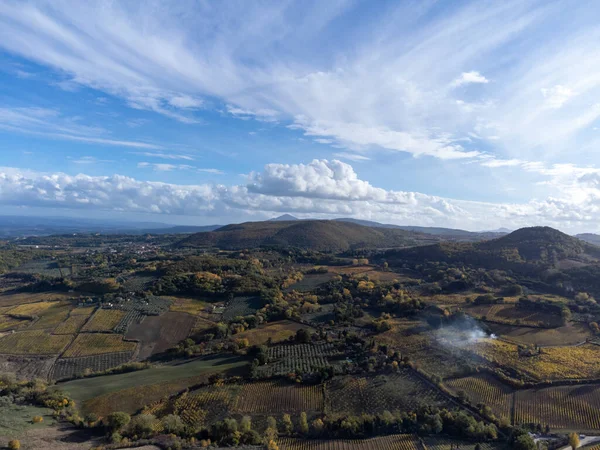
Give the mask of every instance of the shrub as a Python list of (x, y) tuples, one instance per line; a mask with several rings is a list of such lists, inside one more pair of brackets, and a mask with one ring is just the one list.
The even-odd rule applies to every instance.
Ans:
[(21, 447), (20, 441), (18, 440), (10, 440), (8, 444), (8, 448), (11, 450), (19, 450)]
[(43, 417), (41, 416), (35, 416), (34, 418), (33, 416), (32, 422), (35, 423), (42, 423), (43, 421)]

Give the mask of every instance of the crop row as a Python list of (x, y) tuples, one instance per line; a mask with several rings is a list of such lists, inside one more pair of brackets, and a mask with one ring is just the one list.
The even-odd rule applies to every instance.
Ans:
[(83, 328), (82, 331), (87, 332), (111, 332), (121, 321), (126, 314), (126, 312), (114, 309), (98, 309), (96, 312)]
[(287, 450), (421, 450), (422, 447), (416, 438), (410, 435), (391, 435), (360, 440), (314, 440), (284, 439), (280, 440), (279, 448)]
[(138, 323), (142, 321), (145, 316), (141, 311), (137, 310), (131, 310), (126, 313), (123, 317), (119, 323), (114, 329), (115, 333), (124, 334), (128, 331), (129, 326), (135, 322)]
[(64, 353), (62, 358), (71, 358), (83, 356), (101, 355), (101, 354), (121, 352), (133, 352), (136, 347), (136, 342), (124, 341), (121, 335), (113, 334), (87, 333), (80, 333), (77, 337)]
[(125, 364), (131, 359), (132, 352), (121, 352), (119, 353), (110, 353), (102, 355), (91, 356), (72, 358), (62, 358), (57, 360), (51, 371), (50, 378), (55, 380), (59, 380), (83, 375), (87, 373), (99, 372)]
[(447, 386), (453, 391), (455, 395), (463, 392), (473, 405), (483, 404), (492, 408), (493, 413), (499, 417), (504, 417), (510, 419), (513, 394), (513, 390), (508, 386), (498, 381), (491, 376), (486, 374), (478, 374), (472, 376), (446, 381)]
[(333, 343), (319, 343), (317, 344), (308, 344), (286, 345), (275, 346), (269, 348), (267, 354), (268, 358), (274, 360), (282, 358), (301, 358), (324, 357), (331, 357), (338, 356), (342, 354)]

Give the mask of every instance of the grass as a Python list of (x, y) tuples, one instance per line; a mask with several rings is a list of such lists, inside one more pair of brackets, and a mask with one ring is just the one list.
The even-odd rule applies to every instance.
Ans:
[(60, 354), (65, 347), (72, 341), (72, 335), (51, 335), (41, 330), (34, 330), (32, 331), (22, 331), (9, 334), (0, 338), (0, 353), (20, 355), (30, 354), (31, 355), (47, 355)]
[(508, 340), (523, 344), (543, 346), (564, 346), (577, 344), (585, 341), (591, 334), (589, 327), (583, 324), (572, 324), (558, 328), (546, 329), (515, 326), (511, 325), (488, 323), (490, 330), (497, 335), (507, 338)]
[[(30, 429), (43, 428), (55, 423), (50, 409), (42, 408), (31, 406), (23, 406), (11, 404), (11, 405), (0, 407), (0, 436), (5, 437), (17, 438)], [(34, 424), (31, 419), (35, 416), (43, 416), (43, 422)]]
[(247, 338), (250, 346), (255, 345), (260, 345), (265, 344), (270, 337), (273, 343), (284, 341), (295, 335), (297, 330), (309, 328), (305, 325), (285, 320), (283, 321), (273, 322), (263, 326), (234, 335), (233, 338), (238, 339)]
[(112, 334), (83, 333), (78, 335), (74, 341), (62, 355), (65, 358), (84, 356), (98, 355), (107, 353), (122, 352), (131, 352), (135, 350), (137, 344), (134, 342), (124, 341), (122, 335)]
[(94, 411), (100, 414), (120, 410), (132, 413), (152, 402), (206, 380), (210, 374), (238, 369), (246, 365), (247, 361), (233, 357), (223, 357), (208, 359), (199, 359), (183, 364), (158, 366), (142, 371), (76, 380), (58, 384), (59, 388), (69, 393), (74, 400), (87, 411)]
[(112, 331), (120, 322), (127, 313), (127, 311), (106, 309), (99, 309), (85, 326), (82, 331), (91, 332)]
[(194, 316), (197, 316), (204, 311), (208, 307), (208, 303), (203, 301), (189, 298), (175, 297), (167, 297), (172, 303), (170, 307), (170, 311), (187, 313)]
[(26, 304), (17, 306), (10, 310), (10, 314), (25, 316), (38, 316), (40, 315), (50, 308), (56, 306), (58, 302), (46, 301), (41, 301), (41, 302)]

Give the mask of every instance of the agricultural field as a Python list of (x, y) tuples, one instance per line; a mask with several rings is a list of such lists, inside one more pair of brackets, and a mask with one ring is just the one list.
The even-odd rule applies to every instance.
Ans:
[(57, 355), (47, 355), (43, 356), (29, 355), (18, 355), (0, 354), (0, 373), (14, 373), (17, 379), (46, 379), (54, 364)]
[(12, 330), (18, 330), (27, 327), (31, 322), (30, 320), (23, 318), (19, 318), (7, 315), (0, 315), (0, 332)]
[(62, 355), (63, 358), (71, 358), (85, 356), (99, 355), (108, 353), (127, 352), (132, 352), (136, 350), (137, 343), (123, 340), (123, 335), (96, 333), (80, 333), (73, 342)]
[(563, 386), (517, 391), (515, 395), (515, 416), (514, 421), (519, 424), (534, 423), (548, 424), (554, 430), (562, 429), (571, 430), (600, 430), (600, 385), (596, 384), (588, 385)]
[(147, 405), (160, 400), (167, 396), (180, 392), (189, 387), (208, 382), (209, 376), (216, 373), (231, 374), (239, 374), (246, 369), (248, 364), (246, 360), (235, 357), (224, 357), (220, 358), (207, 358), (194, 360), (184, 364), (170, 365), (163, 365), (140, 371), (113, 375), (76, 380), (57, 384), (59, 388), (69, 393), (83, 407), (84, 411), (92, 411), (100, 415), (104, 415), (112, 411), (122, 411), (133, 413)]
[[(425, 444), (425, 450), (451, 450), (455, 449), (466, 450), (475, 450), (476, 443), (459, 441), (451, 439), (435, 437), (425, 437), (423, 440)], [(506, 449), (505, 445), (498, 443), (479, 443), (481, 450), (495, 450)]]
[(464, 347), (473, 354), (479, 356), (491, 364), (513, 368), (533, 380), (583, 379), (600, 377), (600, 347), (592, 344), (587, 344), (575, 347), (558, 347), (542, 348), (539, 355), (524, 357), (519, 356), (518, 349), (516, 345), (496, 339), (482, 339), (475, 343), (469, 344)]
[(285, 438), (279, 441), (279, 448), (283, 450), (422, 450), (423, 448), (419, 441), (416, 437), (409, 435), (391, 435), (386, 436), (357, 440), (306, 440)]
[(455, 396), (462, 391), (473, 405), (483, 404), (490, 407), (497, 418), (505, 418), (511, 421), (511, 414), (514, 390), (489, 374), (481, 373), (472, 376), (444, 381), (445, 384)]
[(54, 329), (53, 334), (75, 334), (79, 332), (88, 319), (90, 315), (80, 314), (74, 314), (74, 311), (71, 311), (70, 315), (65, 321), (61, 323)]
[(538, 326), (542, 323), (552, 327), (558, 327), (562, 325), (562, 320), (559, 314), (552, 314), (542, 311), (538, 311), (527, 309), (518, 308), (514, 305), (510, 303), (506, 304), (481, 305), (465, 308), (466, 312), (475, 317), (487, 321), (508, 324), (518, 324), (528, 326)]
[(250, 346), (255, 345), (261, 345), (266, 344), (269, 339), (274, 343), (282, 342), (287, 340), (291, 337), (295, 335), (298, 330), (307, 328), (306, 325), (299, 324), (299, 323), (286, 320), (273, 322), (262, 325), (256, 328), (250, 329), (235, 335), (235, 339), (248, 339)]
[(128, 292), (137, 292), (146, 290), (158, 277), (155, 275), (143, 273), (136, 273), (131, 275), (126, 276), (124, 281), (121, 283), (121, 287)]
[(521, 344), (543, 346), (568, 346), (582, 343), (592, 336), (589, 326), (575, 323), (552, 329), (524, 327), (509, 325), (490, 323), (487, 325), (493, 333), (515, 343)]
[(0, 295), (0, 307), (22, 305), (41, 302), (53, 302), (61, 300), (69, 300), (73, 298), (74, 294), (59, 292), (43, 292), (39, 293), (7, 293)]
[(286, 292), (290, 292), (294, 290), (300, 292), (310, 292), (334, 278), (337, 274), (330, 272), (325, 273), (305, 274), (302, 279), (292, 284), (285, 289)]
[(71, 274), (70, 269), (65, 267), (59, 268), (59, 264), (55, 261), (49, 260), (35, 260), (24, 263), (12, 271), (15, 273), (37, 274), (49, 277), (56, 278), (66, 276)]
[(81, 331), (88, 332), (111, 332), (121, 321), (127, 314), (125, 311), (114, 309), (98, 309), (84, 327)]
[(194, 316), (201, 316), (205, 318), (209, 318), (210, 314), (206, 310), (210, 308), (210, 304), (201, 300), (194, 299), (190, 298), (178, 297), (167, 297), (171, 302), (170, 311), (187, 313)]
[(152, 355), (163, 352), (180, 342), (189, 336), (196, 322), (196, 318), (186, 313), (178, 312), (168, 312), (158, 316), (148, 316), (140, 323), (135, 322), (130, 325), (125, 336), (128, 339), (140, 341), (140, 350), (138, 359), (142, 360)]
[(305, 385), (293, 384), (283, 381), (268, 381), (264, 382), (246, 383), (242, 385), (237, 397), (231, 406), (232, 412), (243, 414), (299, 413), (303, 411), (307, 412), (312, 411), (324, 411), (324, 405), (323, 387), (320, 385)]
[(222, 317), (223, 320), (228, 321), (232, 320), (237, 317), (242, 316), (253, 314), (264, 305), (259, 297), (235, 297), (226, 307)]
[(423, 405), (452, 406), (447, 399), (429, 384), (423, 381), (409, 369), (401, 369), (399, 373), (373, 376), (347, 376), (337, 377), (326, 383), (326, 409), (328, 413), (342, 412), (357, 414), (399, 410), (411, 411)]
[(120, 334), (125, 334), (131, 325), (135, 323), (140, 324), (144, 320), (146, 316), (142, 312), (138, 310), (130, 310), (132, 311), (127, 311), (118, 324), (114, 328), (114, 332)]
[(16, 306), (10, 309), (10, 314), (22, 316), (35, 317), (39, 316), (44, 313), (48, 309), (56, 306), (59, 302), (47, 301), (38, 302)]
[(267, 352), (268, 362), (267, 364), (258, 368), (260, 374), (267, 377), (272, 376), (286, 375), (294, 372), (298, 370), (305, 373), (315, 371), (321, 368), (333, 366), (339, 364), (332, 361), (331, 358), (336, 358), (341, 359), (342, 353), (333, 343), (324, 343), (312, 344), (306, 344), (281, 345), (269, 347)]
[(73, 335), (52, 335), (47, 333), (42, 330), (34, 330), (32, 331), (20, 331), (0, 337), (0, 354), (25, 355), (59, 355), (63, 350), (73, 339)]
[(99, 372), (122, 365), (130, 361), (133, 354), (132, 352), (122, 352), (118, 353), (108, 353), (100, 355), (69, 358), (62, 358), (58, 359), (52, 369), (50, 378), (54, 380), (61, 380), (80, 376), (86, 373), (90, 373)]
[(68, 318), (71, 309), (71, 305), (65, 302), (53, 302), (54, 304), (49, 308), (44, 311), (39, 313), (39, 319), (34, 322), (28, 329), (41, 329), (51, 331), (58, 327), (63, 322)]

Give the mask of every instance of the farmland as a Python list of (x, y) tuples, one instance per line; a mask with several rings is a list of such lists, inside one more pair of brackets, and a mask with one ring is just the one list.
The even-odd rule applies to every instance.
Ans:
[(325, 283), (331, 280), (336, 275), (333, 273), (326, 272), (328, 273), (305, 274), (301, 280), (294, 283), (287, 287), (285, 291), (290, 291), (294, 290), (300, 292), (309, 292), (315, 289)]
[(491, 331), (497, 335), (515, 342), (528, 345), (549, 346), (566, 346), (578, 344), (584, 342), (592, 336), (588, 326), (581, 324), (571, 324), (561, 327), (548, 329), (544, 328), (536, 328), (498, 324), (492, 323), (488, 325)]
[(328, 343), (313, 344), (279, 345), (269, 348), (267, 353), (268, 361), (267, 365), (259, 368), (261, 373), (266, 376), (285, 375), (296, 371), (307, 372), (311, 372), (332, 365), (331, 358), (340, 357), (341, 353), (334, 344)]
[(357, 440), (316, 440), (306, 441), (294, 439), (285, 439), (281, 440), (280, 448), (284, 450), (380, 450), (423, 450), (417, 438), (410, 435), (390, 435), (388, 436)]
[(401, 370), (401, 373), (394, 374), (362, 377), (348, 376), (334, 378), (326, 384), (327, 412), (351, 412), (359, 415), (361, 411), (369, 413), (376, 413), (386, 411), (398, 410), (411, 411), (423, 404), (443, 406), (448, 404), (447, 400), (429, 385), (408, 370)]
[(17, 330), (21, 328), (27, 327), (31, 322), (30, 320), (23, 318), (19, 318), (12, 316), (4, 315), (0, 315), (0, 332), (10, 330)]
[(509, 324), (513, 324), (517, 323), (522, 325), (537, 326), (541, 324), (557, 327), (561, 325), (561, 319), (560, 315), (547, 313), (543, 311), (539, 311), (518, 308), (513, 304), (500, 304), (479, 306), (475, 306), (468, 308), (469, 313), (479, 318), (484, 318), (488, 321)]
[(242, 385), (238, 395), (232, 405), (232, 412), (255, 414), (284, 413), (297, 413), (303, 411), (322, 411), (324, 407), (323, 387), (319, 385), (304, 385), (290, 384), (287, 382), (275, 381), (271, 382), (267, 381), (268, 382), (246, 383)]
[(63, 354), (62, 357), (67, 358), (71, 358), (85, 356), (99, 355), (108, 353), (127, 352), (133, 352), (137, 345), (135, 342), (125, 341), (121, 335), (114, 334), (84, 333), (80, 333)]
[(87, 373), (100, 372), (115, 367), (119, 366), (130, 361), (133, 352), (120, 352), (118, 353), (108, 353), (100, 355), (68, 358), (61, 358), (57, 360), (53, 367), (50, 378), (56, 380), (67, 379), (83, 375)]
[(33, 331), (20, 331), (0, 337), (0, 354), (27, 355), (58, 355), (73, 339), (73, 335), (50, 335), (41, 330)]
[(222, 316), (223, 320), (232, 320), (237, 317), (244, 316), (255, 313), (262, 305), (260, 298), (254, 297), (235, 297), (227, 306)]
[(589, 385), (552, 387), (541, 389), (533, 389), (518, 391), (515, 395), (515, 423), (538, 423), (547, 424), (553, 429), (600, 430), (600, 385), (591, 384)]
[(236, 334), (236, 339), (248, 339), (250, 345), (261, 345), (266, 343), (270, 340), (274, 343), (285, 341), (294, 335), (300, 329), (306, 328), (306, 326), (290, 321), (285, 320), (283, 321), (273, 322)]
[(75, 315), (71, 312), (70, 316), (64, 321), (54, 329), (54, 334), (75, 334), (79, 332), (88, 319), (88, 315), (80, 314)]
[(456, 394), (462, 391), (473, 405), (483, 404), (490, 407), (495, 415), (499, 418), (511, 419), (511, 413), (513, 397), (513, 390), (490, 375), (486, 374), (478, 374), (472, 376), (445, 381), (446, 386), (452, 390)]
[(111, 332), (121, 321), (125, 317), (126, 313), (125, 311), (110, 309), (98, 309), (86, 324), (82, 331), (87, 332)]

